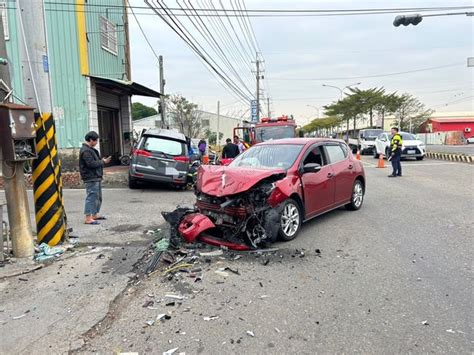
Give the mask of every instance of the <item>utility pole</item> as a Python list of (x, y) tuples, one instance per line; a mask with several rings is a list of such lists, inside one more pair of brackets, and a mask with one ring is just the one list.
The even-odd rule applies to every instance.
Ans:
[(260, 80), (264, 78), (264, 76), (260, 74), (260, 61), (258, 55), (258, 53), (256, 53), (256, 91), (257, 111), (257, 121), (260, 121)]
[[(5, 193), (7, 204), (9, 224), (11, 231), (13, 252), (15, 257), (22, 258), (31, 257), (34, 253), (33, 239), (25, 181), (23, 171), (23, 162), (6, 162), (2, 157), (2, 172), (3, 176)], [(0, 77), (6, 86), (11, 87), (11, 84), (5, 40), (3, 27), (2, 16), (0, 16), (0, 57), (5, 60), (4, 65), (0, 65)], [(5, 101), (9, 93), (3, 87), (0, 91), (0, 101)], [(0, 139), (5, 139), (1, 136)]]
[(164, 89), (165, 91), (165, 81), (164, 77), (163, 60), (163, 56), (159, 55), (159, 65), (160, 85), (160, 94), (161, 94), (160, 98), (161, 118), (161, 128), (165, 128), (166, 116), (166, 107)]
[(216, 141), (216, 146), (220, 146), (220, 101), (217, 101), (217, 124)]
[(271, 117), (270, 104), (270, 100), (268, 96), (267, 99), (267, 114), (270, 119)]

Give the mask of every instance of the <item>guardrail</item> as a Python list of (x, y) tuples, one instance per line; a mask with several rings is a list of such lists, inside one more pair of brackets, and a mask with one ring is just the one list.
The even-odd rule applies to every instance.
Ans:
[(470, 163), (474, 163), (474, 156), (462, 154), (449, 153), (427, 152), (426, 153), (426, 157), (432, 159), (441, 160), (452, 161)]

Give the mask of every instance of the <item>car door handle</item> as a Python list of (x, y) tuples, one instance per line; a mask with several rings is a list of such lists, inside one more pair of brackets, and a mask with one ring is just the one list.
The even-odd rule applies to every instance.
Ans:
[(327, 175), (327, 179), (328, 177), (329, 179), (334, 177), (334, 174), (332, 173), (328, 173)]

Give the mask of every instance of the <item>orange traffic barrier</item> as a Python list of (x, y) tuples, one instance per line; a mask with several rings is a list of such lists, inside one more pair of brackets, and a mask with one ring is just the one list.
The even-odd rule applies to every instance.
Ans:
[(361, 160), (361, 157), (360, 150), (357, 150), (356, 157), (357, 160)]
[(209, 157), (208, 155), (204, 155), (202, 158), (202, 164), (208, 165), (209, 163)]
[(379, 157), (377, 168), (385, 168), (384, 159), (384, 155), (382, 154), (380, 154)]

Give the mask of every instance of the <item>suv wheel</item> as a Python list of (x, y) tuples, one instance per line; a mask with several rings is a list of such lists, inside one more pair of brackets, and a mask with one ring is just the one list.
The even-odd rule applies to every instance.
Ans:
[(136, 189), (138, 188), (138, 184), (137, 180), (132, 177), (131, 176), (129, 173), (128, 180), (128, 187), (131, 189)]

